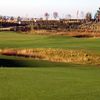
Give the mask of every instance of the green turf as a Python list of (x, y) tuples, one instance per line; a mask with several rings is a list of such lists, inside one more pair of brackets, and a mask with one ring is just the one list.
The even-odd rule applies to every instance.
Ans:
[[(96, 67), (98, 66), (81, 65), (81, 68), (80, 65), (69, 64), (61, 63), (54, 63), (46, 61), (38, 61), (28, 60), (24, 58), (19, 58), (21, 59), (10, 57), (10, 59), (8, 60), (9, 64), (7, 65), (7, 63), (5, 64), (9, 67), (1, 67), (0, 70), (0, 100), (99, 100), (100, 98), (100, 68)], [(5, 62), (8, 58), (3, 57), (2, 62), (4, 61)], [(16, 67), (15, 66), (16, 62), (18, 64), (20, 68)], [(12, 67), (8, 66), (8, 65), (13, 65)]]
[(63, 36), (54, 36), (38, 35), (30, 35), (24, 34), (24, 35), (19, 33), (9, 32), (0, 32), (0, 48), (6, 48), (4, 47), (9, 48), (57, 48), (72, 49), (83, 49), (92, 50), (98, 52), (100, 52), (100, 39), (98, 38), (99, 39), (93, 38), (78, 38)]
[[(81, 65), (75, 64), (59, 63), (55, 63), (47, 61), (42, 61), (34, 60), (31, 58), (24, 58), (4, 56), (0, 56), (0, 100), (100, 100), (100, 65)], [(85, 39), (87, 38), (81, 39), (64, 36), (48, 36), (42, 35), (44, 36), (38, 35), (32, 35), (20, 34), (12, 32), (0, 32), (0, 48), (53, 48), (74, 49), (83, 49), (92, 50), (96, 53), (98, 52), (100, 55), (100, 39)]]

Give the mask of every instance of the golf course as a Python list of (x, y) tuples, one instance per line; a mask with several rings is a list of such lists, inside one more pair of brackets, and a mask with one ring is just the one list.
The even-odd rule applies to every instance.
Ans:
[[(61, 35), (39, 35), (27, 33), (28, 34), (15, 32), (7, 31), (9, 32), (3, 31), (5, 32), (0, 32), (0, 100), (100, 100), (100, 38), (90, 37), (92, 38), (79, 38)], [(27, 50), (29, 54), (29, 55), (26, 56)], [(24, 50), (25, 49), (24, 53), (20, 50)], [(14, 54), (11, 54), (12, 50)], [(17, 53), (19, 54), (15, 54), (15, 50)], [(34, 51), (36, 53), (33, 55)], [(57, 59), (58, 56), (60, 60)], [(42, 57), (42, 53), (44, 54)]]

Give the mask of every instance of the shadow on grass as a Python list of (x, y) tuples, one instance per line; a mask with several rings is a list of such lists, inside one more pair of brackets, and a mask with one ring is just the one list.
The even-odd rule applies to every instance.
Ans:
[[(3, 67), (28, 67), (27, 63), (23, 63), (26, 62), (24, 60), (20, 60), (8, 59), (0, 59), (0, 66)], [(30, 67), (31, 67), (31, 66), (30, 65)]]
[(27, 60), (19, 59), (21, 60), (15, 59), (7, 59), (3, 58), (1, 59), (0, 57), (0, 67), (59, 67), (63, 66), (63, 67), (67, 65), (63, 63), (58, 63), (46, 61), (38, 60)]

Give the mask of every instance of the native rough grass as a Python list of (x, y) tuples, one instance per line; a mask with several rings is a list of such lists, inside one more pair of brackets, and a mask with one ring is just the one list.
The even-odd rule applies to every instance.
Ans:
[(5, 55), (14, 56), (29, 57), (33, 58), (37, 60), (46, 60), (54, 62), (64, 62), (69, 63), (84, 64), (100, 64), (100, 56), (95, 54), (93, 54), (90, 52), (88, 52), (84, 50), (72, 50), (56, 49), (50, 49), (52, 48), (46, 49), (43, 48), (39, 49), (41, 48), (38, 48), (34, 49), (0, 49), (0, 54)]

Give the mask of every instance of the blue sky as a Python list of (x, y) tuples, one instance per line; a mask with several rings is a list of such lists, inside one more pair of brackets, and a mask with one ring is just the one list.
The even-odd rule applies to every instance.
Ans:
[(45, 12), (48, 12), (52, 17), (52, 13), (56, 11), (57, 12), (59, 13), (59, 17), (64, 17), (68, 14), (71, 14), (73, 18), (76, 18), (76, 14), (78, 10), (79, 11), (79, 15), (81, 18), (81, 12), (84, 12), (84, 16), (86, 12), (90, 12), (94, 14), (99, 7), (100, 5), (100, 0), (90, 0), (92, 1), (88, 0), (0, 0), (0, 15), (5, 15), (16, 16), (21, 15), (19, 16), (36, 17), (43, 17)]

